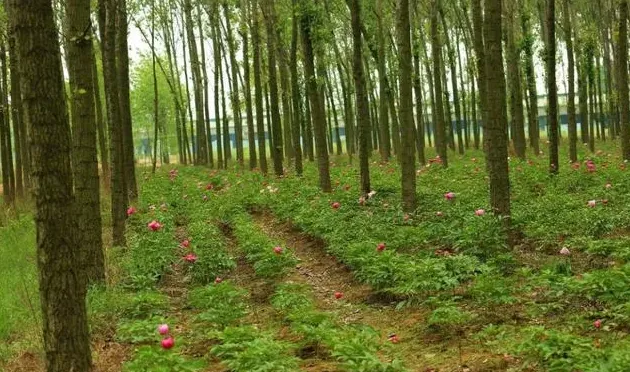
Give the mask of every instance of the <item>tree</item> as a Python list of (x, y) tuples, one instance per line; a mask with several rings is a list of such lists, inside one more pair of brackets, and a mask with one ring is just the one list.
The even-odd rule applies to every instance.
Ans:
[(361, 193), (365, 196), (371, 191), (369, 169), (369, 162), (370, 148), (369, 144), (370, 130), (368, 99), (366, 88), (362, 58), (361, 15), (361, 4), (360, 0), (351, 0), (350, 8), (352, 29), (353, 45), (353, 70), (355, 87), (356, 113), (358, 127), (359, 145), (359, 154), (360, 176)]
[(272, 132), (273, 139), (271, 153), (274, 165), (274, 173), (280, 177), (283, 173), (283, 144), (281, 120), (279, 105), (278, 88), (276, 72), (276, 39), (275, 28), (276, 24), (275, 17), (276, 19), (274, 4), (273, 0), (265, 0), (265, 4), (266, 10), (265, 14), (266, 20), (267, 38), (268, 76)]
[(80, 267), (85, 268), (87, 282), (105, 282), (105, 260), (103, 251), (101, 213), (100, 206), (100, 187), (98, 169), (96, 135), (96, 122), (94, 101), (92, 69), (94, 62), (92, 38), (92, 27), (90, 27), (90, 0), (66, 0), (65, 36), (67, 40), (67, 55), (71, 102), (73, 146), (73, 167), (76, 197), (75, 204), (75, 213), (78, 222), (77, 245), (82, 249), (81, 256), (83, 263)]
[(122, 246), (126, 245), (125, 234), (125, 223), (128, 198), (124, 168), (123, 131), (121, 119), (119, 93), (119, 84), (116, 61), (116, 32), (117, 28), (116, 21), (116, 0), (99, 0), (99, 28), (101, 33), (104, 85), (108, 115), (110, 145), (109, 152), (111, 159), (111, 203), (112, 225), (112, 244), (116, 246)]
[(301, 30), (304, 52), (304, 63), (306, 84), (310, 103), (318, 163), (320, 188), (325, 192), (331, 192), (332, 188), (329, 169), (329, 159), (326, 140), (326, 124), (323, 97), (322, 98), (323, 90), (319, 87), (318, 78), (315, 73), (315, 56), (312, 37), (314, 24), (317, 18), (319, 2), (302, 0)]
[(627, 24), (628, 20), (628, 4), (627, 0), (621, 0), (619, 7), (619, 34), (618, 59), (618, 74), (619, 83), (618, 85), (621, 115), (620, 116), (622, 155), (624, 160), (630, 160), (630, 126), (628, 78), (628, 28)]
[(576, 119), (575, 96), (575, 88), (574, 84), (575, 80), (575, 67), (573, 47), (573, 40), (571, 20), (571, 15), (569, 5), (569, 0), (563, 0), (563, 13), (565, 41), (567, 50), (568, 72), (568, 87), (567, 108), (568, 120), (569, 142), (569, 157), (571, 162), (577, 162), (577, 128)]
[(266, 148), (264, 121), (263, 94), (262, 88), (261, 65), (262, 60), (260, 46), (260, 32), (259, 21), (258, 0), (253, 0), (252, 11), (252, 16), (253, 20), (252, 31), (253, 60), (254, 78), (254, 84), (256, 120), (256, 128), (257, 132), (260, 166), (261, 172), (266, 175), (268, 171), (267, 161)]
[(86, 288), (81, 278), (83, 274), (79, 258), (80, 250), (76, 240), (76, 219), (74, 211), (73, 179), (71, 167), (71, 137), (65, 102), (59, 40), (55, 23), (51, 0), (9, 0), (11, 24), (15, 26), (15, 31), (21, 88), (30, 141), (30, 151), (32, 158), (33, 195), (35, 200), (35, 221), (37, 233), (37, 256), (39, 275), (40, 299), (43, 323), (43, 345), (46, 353), (47, 371), (52, 372), (91, 371), (91, 358), (85, 297)]
[(297, 62), (298, 58), (297, 54), (298, 44), (298, 30), (299, 26), (298, 17), (297, 0), (292, 0), (292, 26), (291, 41), (290, 64), (292, 99), (293, 118), (292, 116), (292, 134), (293, 146), (295, 157), (295, 170), (297, 175), (301, 176), (303, 172), (301, 140), (301, 123), (302, 119), (301, 104), (301, 100)]
[(432, 114), (435, 125), (435, 147), (444, 167), (448, 166), (446, 134), (446, 128), (444, 120), (444, 110), (442, 84), (441, 71), (442, 60), (441, 56), (442, 52), (441, 44), (439, 36), (438, 14), (440, 6), (440, 0), (433, 0), (431, 15), (431, 37), (433, 68), (433, 72), (435, 95), (435, 114)]
[(399, 80), (400, 98), (399, 115), (402, 132), (401, 156), (402, 186), (402, 194), (403, 210), (410, 213), (416, 209), (416, 184), (415, 161), (415, 135), (413, 113), (412, 80), (412, 60), (409, 0), (400, 0), (398, 7), (398, 14), (397, 27), (399, 54), (399, 71), (400, 75)]
[(547, 16), (546, 20), (547, 34), (548, 39), (546, 44), (547, 48), (546, 59), (547, 86), (548, 110), (549, 138), (549, 151), (550, 171), (553, 175), (559, 172), (558, 141), (558, 104), (556, 78), (556, 60), (555, 17), (555, 1), (547, 1)]
[(526, 149), (524, 125), (524, 119), (522, 89), (521, 83), (522, 79), (520, 65), (520, 44), (517, 39), (516, 22), (516, 16), (518, 4), (517, 1), (510, 0), (508, 11), (509, 16), (506, 25), (507, 40), (506, 45), (507, 49), (507, 75), (509, 82), (510, 106), (510, 114), (512, 123), (511, 128), (512, 141), (516, 155), (521, 159), (525, 159), (525, 153)]
[(120, 117), (122, 129), (123, 157), (123, 165), (125, 181), (125, 190), (130, 200), (134, 201), (137, 197), (138, 191), (135, 173), (135, 157), (130, 102), (130, 95), (128, 42), (127, 38), (128, 30), (127, 0), (116, 0), (116, 28), (115, 55), (117, 66), (116, 70), (117, 74), (119, 94), (118, 94), (120, 109)]
[(510, 213), (510, 190), (507, 147), (508, 141), (506, 127), (507, 123), (506, 112), (506, 86), (502, 55), (502, 42), (503, 34), (501, 18), (502, 0), (486, 0), (483, 24), (483, 31), (485, 50), (485, 66), (487, 102), (487, 119), (484, 130), (487, 146), (487, 161), (490, 189), (490, 204), (495, 214), (505, 219), (506, 223), (509, 223)]
[(377, 0), (377, 24), (378, 56), (377, 63), (379, 79), (379, 126), (380, 144), (379, 148), (382, 161), (388, 161), (391, 156), (391, 144), (389, 122), (389, 115), (388, 108), (390, 91), (387, 79), (386, 63), (385, 32), (383, 24), (384, 13), (383, 8), (383, 0)]
[(249, 38), (249, 20), (251, 17), (251, 13), (249, 4), (249, 0), (243, 0), (242, 6), (245, 10), (245, 19), (242, 25), (241, 36), (243, 40), (244, 72), (244, 80), (245, 84), (244, 88), (246, 108), (248, 137), (249, 153), (249, 167), (251, 171), (256, 167), (257, 163), (256, 143), (253, 113), (251, 90), (250, 67)]

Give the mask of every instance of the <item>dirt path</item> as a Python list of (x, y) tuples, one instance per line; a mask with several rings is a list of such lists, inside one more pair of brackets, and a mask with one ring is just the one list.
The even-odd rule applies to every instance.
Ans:
[[(395, 304), (375, 301), (376, 296), (369, 286), (358, 282), (354, 277), (350, 269), (326, 252), (326, 244), (322, 240), (311, 237), (289, 223), (280, 221), (268, 211), (254, 211), (252, 215), (256, 224), (271, 238), (281, 242), (299, 258), (300, 262), (296, 270), (289, 274), (288, 280), (306, 284), (312, 287), (319, 306), (325, 310), (336, 311), (344, 322), (366, 324), (380, 332), (383, 342), (387, 342), (388, 335), (395, 334), (401, 339), (395, 347), (395, 355), (402, 359), (410, 371), (422, 372), (435, 370), (443, 372), (452, 371), (466, 372), (501, 370), (491, 367), (496, 356), (471, 352), (479, 347), (468, 348), (464, 345), (461, 364), (457, 340), (437, 340), (424, 332), (424, 325), (430, 313), (428, 309), (413, 306), (396, 311)], [(344, 295), (342, 300), (335, 300), (334, 291), (341, 291)]]

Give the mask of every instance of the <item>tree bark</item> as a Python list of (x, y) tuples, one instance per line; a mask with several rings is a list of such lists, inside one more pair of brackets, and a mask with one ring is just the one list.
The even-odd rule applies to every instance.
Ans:
[(360, 181), (361, 193), (365, 196), (371, 191), (369, 169), (369, 160), (370, 150), (368, 141), (370, 134), (369, 110), (362, 58), (361, 16), (361, 4), (360, 0), (351, 0), (351, 4), (350, 8), (353, 43), (353, 69), (355, 88), (355, 96), (357, 112), (357, 118), (359, 142), (359, 153)]
[(59, 40), (50, 0), (8, 0), (10, 23), (14, 26), (19, 64), (20, 81), (23, 98), (24, 117), (27, 121), (32, 159), (33, 194), (35, 201), (35, 221), (37, 233), (37, 257), (39, 276), (40, 301), (43, 321), (43, 344), (46, 354), (47, 372), (91, 371), (91, 355), (85, 298), (86, 290), (79, 258), (80, 248), (76, 240), (76, 218), (74, 212), (73, 178), (71, 167), (71, 138), (64, 93)]
[(292, 138), (295, 157), (295, 171), (298, 176), (302, 176), (303, 172), (303, 166), (301, 140), (301, 123), (302, 119), (301, 104), (301, 99), (297, 66), (298, 32), (299, 25), (298, 18), (297, 0), (292, 0), (292, 24), (290, 60), (290, 67), (293, 115), (292, 122)]
[(507, 119), (505, 115), (506, 99), (505, 95), (506, 89), (505, 77), (503, 68), (502, 47), (502, 24), (501, 20), (502, 0), (485, 0), (485, 15), (483, 25), (483, 32), (485, 47), (485, 66), (487, 102), (487, 119), (484, 132), (487, 143), (487, 160), (490, 190), (490, 204), (495, 214), (504, 219), (505, 223), (509, 225), (510, 211), (510, 189), (507, 146), (508, 142), (506, 129)]
[(435, 125), (435, 145), (437, 153), (441, 160), (443, 167), (448, 167), (447, 147), (446, 136), (446, 129), (444, 121), (444, 110), (442, 84), (441, 70), (442, 50), (439, 35), (438, 13), (440, 5), (440, 0), (433, 0), (433, 6), (431, 12), (431, 30), (433, 66), (433, 73), (435, 93), (435, 114), (432, 114)]
[(568, 68), (568, 99), (567, 104), (569, 148), (569, 157), (571, 162), (577, 162), (577, 126), (576, 119), (575, 96), (575, 66), (573, 46), (573, 37), (571, 19), (571, 15), (569, 5), (569, 0), (563, 0), (564, 26), (565, 40), (567, 52)]
[(260, 168), (263, 174), (267, 174), (268, 170), (267, 162), (264, 117), (263, 98), (261, 68), (260, 33), (258, 5), (258, 0), (253, 0), (252, 12), (253, 22), (252, 33), (254, 80), (255, 100), (256, 120)]
[(244, 0), (242, 3), (247, 18), (244, 22), (243, 29), (241, 36), (243, 41), (244, 75), (244, 87), (247, 122), (248, 139), (249, 161), (249, 167), (252, 171), (257, 165), (256, 139), (255, 134), (251, 91), (250, 70), (249, 35), (249, 25), (248, 20), (251, 16), (251, 12), (249, 4), (249, 0)]
[(620, 122), (622, 155), (624, 160), (630, 160), (630, 108), (628, 82), (628, 28), (627, 24), (628, 20), (628, 4), (627, 0), (621, 0), (619, 7), (619, 38), (618, 55), (617, 59), (618, 63), (618, 74), (619, 84), (618, 84), (620, 104)]
[(276, 176), (283, 176), (283, 147), (282, 128), (279, 104), (278, 88), (276, 72), (276, 55), (275, 12), (273, 0), (266, 0), (266, 10), (267, 47), (268, 63), (268, 71), (269, 87), (271, 120), (273, 135), (273, 145), (271, 152), (274, 165), (274, 172)]
[(127, 0), (117, 0), (116, 41), (116, 55), (118, 87), (119, 91), (120, 118), (122, 127), (123, 159), (123, 165), (125, 181), (125, 190), (129, 200), (133, 201), (137, 200), (138, 192), (135, 170), (135, 160), (130, 99), (129, 57), (127, 36), (128, 30)]
[(82, 248), (82, 265), (87, 283), (105, 282), (105, 261), (103, 249), (101, 212), (100, 207), (100, 187), (98, 171), (95, 104), (92, 69), (95, 64), (93, 49), (93, 38), (90, 17), (90, 0), (66, 0), (65, 35), (67, 39), (67, 54), (69, 82), (71, 97), (73, 148), (73, 169), (75, 184), (75, 215), (79, 224), (76, 238), (78, 246)]
[(547, 5), (546, 23), (547, 31), (547, 46), (546, 61), (548, 108), (549, 142), (549, 150), (550, 172), (556, 175), (559, 171), (558, 140), (559, 133), (558, 122), (558, 103), (556, 79), (556, 63), (555, 14), (555, 1), (549, 1)]
[(312, 33), (312, 24), (314, 17), (312, 15), (302, 14), (301, 20), (301, 24), (304, 52), (304, 63), (308, 94), (311, 107), (315, 141), (315, 145), (317, 153), (319, 174), (319, 183), (323, 192), (331, 192), (332, 188), (329, 169), (329, 158), (326, 143), (326, 128), (325, 113), (323, 105), (322, 91), (319, 86), (317, 77), (315, 73), (314, 57), (314, 51), (311, 33)]

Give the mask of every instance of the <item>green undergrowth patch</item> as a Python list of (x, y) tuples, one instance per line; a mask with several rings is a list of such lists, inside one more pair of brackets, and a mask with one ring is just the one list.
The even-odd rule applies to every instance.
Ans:
[(278, 286), (276, 291), (272, 298), (272, 305), (282, 315), (293, 331), (303, 337), (303, 347), (311, 347), (315, 349), (324, 349), (338, 362), (343, 370), (361, 372), (387, 372), (406, 371), (400, 360), (396, 359), (385, 361), (381, 354), (388, 350), (380, 341), (381, 336), (376, 330), (364, 325), (341, 325), (332, 313), (323, 312), (317, 309), (311, 297), (309, 286), (292, 283), (286, 283)]

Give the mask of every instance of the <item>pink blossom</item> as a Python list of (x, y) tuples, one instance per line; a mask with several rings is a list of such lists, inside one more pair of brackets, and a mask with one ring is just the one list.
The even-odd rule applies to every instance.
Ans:
[(562, 255), (566, 256), (570, 255), (570, 250), (566, 247), (562, 247), (562, 249), (558, 252)]
[(195, 263), (197, 259), (197, 257), (196, 255), (191, 253), (192, 254), (186, 254), (188, 255), (184, 256), (184, 260), (190, 263)]
[(161, 229), (164, 226), (158, 222), (159, 221), (154, 220), (147, 224), (149, 229), (153, 231), (157, 231)]
[(164, 335), (168, 334), (169, 330), (169, 326), (166, 324), (161, 324), (158, 326), (158, 330), (159, 334)]
[(444, 194), (444, 198), (449, 201), (454, 199), (456, 195), (454, 192), (448, 192)]
[(588, 207), (593, 208), (596, 206), (596, 200), (589, 200), (587, 203)]
[(483, 216), (485, 214), (485, 210), (483, 209), (478, 209), (475, 211), (475, 215), (478, 216)]
[(137, 212), (137, 209), (135, 207), (131, 206), (127, 209), (127, 213), (126, 211), (128, 217), (131, 216)]
[(190, 241), (187, 239), (186, 239), (179, 244), (184, 248), (188, 248), (190, 245)]

